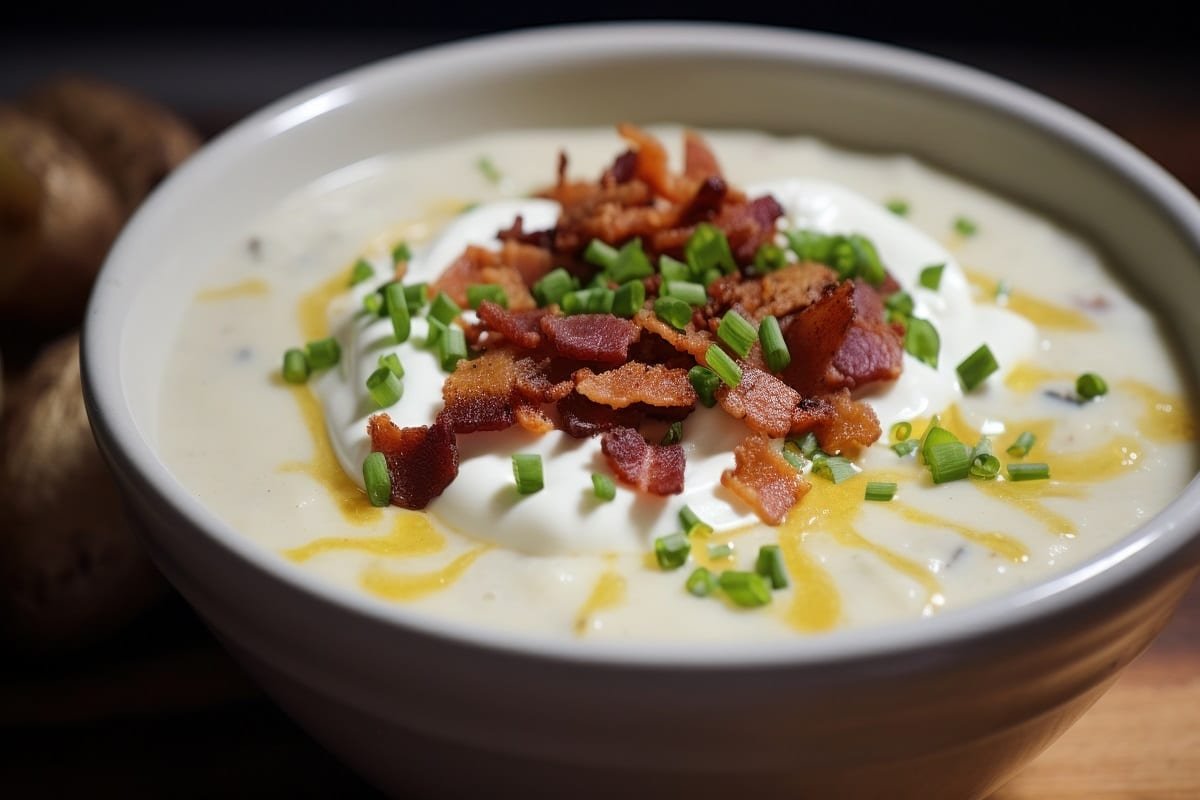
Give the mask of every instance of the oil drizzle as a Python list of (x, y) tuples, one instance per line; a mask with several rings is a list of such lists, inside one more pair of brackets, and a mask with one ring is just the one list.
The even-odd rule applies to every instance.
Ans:
[[(1057, 305), (1040, 299), (1027, 293), (1013, 290), (1007, 294), (1006, 307), (1041, 327), (1072, 331), (1090, 331), (1098, 329), (1096, 323), (1083, 312)], [(986, 275), (968, 270), (963, 270), (968, 282), (982, 292), (982, 300), (994, 300), (998, 284), (997, 280)]]
[(1029, 560), (1029, 551), (1022, 542), (1008, 535), (996, 532), (980, 531), (947, 518), (921, 510), (895, 500), (880, 505), (899, 514), (907, 520), (916, 524), (936, 528), (943, 528), (953, 531), (967, 540), (980, 545), (998, 554), (1015, 563), (1023, 563)]
[(425, 515), (413, 512), (402, 512), (398, 510), (391, 530), (387, 535), (376, 537), (324, 537), (284, 552), (285, 556), (298, 563), (306, 561), (320, 554), (343, 551), (358, 551), (378, 556), (406, 558), (434, 554), (445, 548), (445, 537), (436, 530)]
[(200, 302), (216, 302), (234, 299), (264, 296), (270, 293), (270, 285), (264, 280), (260, 278), (249, 278), (242, 281), (228, 285), (203, 289), (196, 294), (195, 299)]
[(602, 572), (588, 597), (578, 611), (574, 620), (573, 629), (576, 636), (583, 636), (597, 625), (594, 617), (601, 612), (618, 607), (625, 602), (627, 591), (627, 580), (612, 567), (613, 559), (609, 558), (609, 566)]
[(1188, 405), (1182, 397), (1163, 392), (1148, 384), (1135, 380), (1121, 380), (1118, 385), (1121, 390), (1137, 396), (1144, 402), (1144, 409), (1138, 420), (1139, 429), (1141, 433), (1156, 442), (1171, 443), (1194, 441), (1196, 437), (1196, 427), (1194, 418)]
[(400, 602), (413, 601), (445, 589), (459, 579), (481, 555), (491, 549), (491, 545), (483, 545), (463, 553), (441, 569), (423, 573), (394, 573), (377, 564), (368, 567), (361, 576), (360, 583), (365, 590), (386, 600)]

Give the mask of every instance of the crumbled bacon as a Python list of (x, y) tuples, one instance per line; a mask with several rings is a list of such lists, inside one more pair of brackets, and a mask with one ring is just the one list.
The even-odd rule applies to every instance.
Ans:
[(878, 440), (882, 433), (878, 419), (873, 409), (866, 403), (853, 400), (848, 389), (825, 396), (833, 411), (827, 420), (817, 423), (813, 428), (819, 443), (825, 452), (854, 456), (863, 448), (868, 446)]
[(625, 427), (617, 427), (602, 436), (602, 450), (612, 470), (622, 482), (657, 495), (677, 494), (682, 492), (685, 468), (685, 455), (681, 445), (651, 445), (635, 430)]
[(805, 396), (822, 394), (839, 388), (839, 374), (831, 370), (833, 361), (841, 347), (854, 316), (853, 283), (847, 282), (827, 290), (822, 297), (794, 317), (783, 333), (792, 360), (781, 374), (782, 379)]
[(633, 322), (607, 314), (582, 314), (570, 316), (544, 316), (540, 321), (541, 331), (559, 356), (570, 359), (615, 364), (624, 362), (627, 358), (629, 347), (639, 338), (640, 330)]
[(442, 388), (444, 407), (437, 419), (457, 433), (503, 430), (513, 425), (515, 421), (512, 397), (516, 385), (517, 369), (513, 354), (507, 350), (492, 350), (475, 359), (459, 361), (453, 373), (448, 376)]
[(700, 181), (710, 177), (723, 178), (723, 173), (715, 156), (705, 140), (697, 132), (688, 129), (684, 133), (684, 176), (695, 181)]
[(769, 439), (760, 434), (751, 434), (734, 449), (735, 469), (722, 472), (721, 482), (753, 508), (761, 520), (770, 525), (778, 525), (809, 490), (810, 486), (770, 443)]
[(807, 307), (819, 299), (825, 290), (837, 284), (836, 272), (823, 265), (812, 263), (790, 265), (757, 278), (746, 278), (738, 273), (720, 278), (709, 287), (711, 316), (717, 317), (731, 308), (747, 319), (758, 321), (770, 315), (782, 319)]
[(576, 392), (593, 401), (617, 409), (640, 403), (667, 408), (675, 407), (694, 408), (697, 396), (688, 379), (686, 370), (669, 368), (659, 365), (649, 365), (638, 362), (629, 362), (618, 368), (597, 374), (586, 368), (574, 373)]
[(742, 363), (742, 379), (735, 388), (723, 386), (717, 392), (718, 400), (723, 410), (736, 419), (742, 419), (752, 430), (774, 438), (787, 436), (793, 426), (801, 398), (800, 394), (770, 373)]
[(587, 438), (619, 427), (636, 428), (642, 421), (643, 413), (640, 407), (631, 407), (617, 409), (591, 401), (576, 392), (572, 392), (558, 402), (556, 407), (562, 428), (567, 434), (575, 438)]
[(689, 322), (684, 331), (680, 331), (661, 319), (650, 309), (643, 309), (636, 313), (633, 319), (634, 323), (641, 328), (662, 338), (679, 351), (684, 352), (696, 357), (702, 357), (713, 342), (712, 336), (706, 331), (697, 330), (694, 323)]
[(844, 340), (833, 361), (833, 367), (841, 376), (843, 386), (854, 388), (874, 382), (895, 380), (901, 372), (903, 355), (902, 341), (895, 329), (886, 322), (882, 299), (876, 290), (864, 282), (859, 281), (854, 284), (854, 318)]
[(549, 313), (548, 309), (536, 309), (519, 312), (510, 312), (494, 302), (484, 300), (479, 306), (477, 313), (480, 320), (489, 330), (497, 332), (514, 345), (525, 350), (535, 350), (542, 344), (541, 319)]
[(458, 472), (458, 452), (454, 434), (447, 425), (439, 423), (429, 426), (401, 428), (395, 425), (386, 413), (370, 416), (368, 427), (372, 450), (384, 454), (391, 480), (391, 504), (412, 510), (423, 509), (453, 481)]

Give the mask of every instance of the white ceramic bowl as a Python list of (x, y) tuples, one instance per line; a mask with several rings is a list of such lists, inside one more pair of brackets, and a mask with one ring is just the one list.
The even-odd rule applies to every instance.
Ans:
[(851, 147), (909, 153), (1041, 210), (1083, 232), (1125, 270), (1137, 269), (1137, 287), (1173, 330), (1187, 368), (1200, 375), (1200, 207), (1175, 181), (1130, 147), (1077, 114), (1016, 86), (944, 61), (845, 39), (744, 27), (670, 24), (547, 29), (450, 45), (369, 66), (295, 94), (257, 113), (208, 145), (162, 185), (125, 230), (100, 276), (86, 322), (83, 365), (93, 425), (159, 567), (278, 702), (329, 749), (382, 788), (463, 794), (521, 788), (528, 793), (701, 795), (767, 791), (776, 797), (978, 797), (996, 787), (1082, 713), (1161, 629), (1200, 564), (1200, 483), (1109, 551), (1055, 579), (968, 609), (912, 623), (739, 648), (557, 643), (424, 619), (404, 609), (383, 609), (351, 590), (327, 585), (251, 543), (192, 498), (156, 453), (158, 391), (176, 320), (191, 296), (192, 280), (243, 232), (243, 224), (298, 188), (335, 169), (377, 154), (495, 129), (662, 121), (814, 134)]

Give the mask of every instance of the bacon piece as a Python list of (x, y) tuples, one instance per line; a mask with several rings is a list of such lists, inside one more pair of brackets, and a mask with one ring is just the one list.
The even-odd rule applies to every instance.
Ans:
[(515, 421), (512, 399), (518, 375), (517, 368), (512, 352), (506, 349), (489, 350), (479, 358), (460, 360), (442, 386), (444, 407), (438, 416), (438, 421), (457, 433), (503, 430), (513, 425)]
[(694, 408), (697, 396), (689, 381), (686, 370), (636, 362), (629, 362), (617, 368), (597, 374), (586, 368), (575, 373), (573, 377), (577, 392), (594, 402), (618, 409), (638, 403), (665, 408)]
[(510, 240), (503, 242), (499, 256), (501, 263), (516, 270), (526, 287), (530, 287), (552, 270), (553, 260), (550, 250), (542, 247)]
[(531, 350), (539, 348), (542, 342), (540, 322), (542, 318), (551, 312), (546, 309), (536, 309), (519, 312), (510, 312), (494, 302), (485, 300), (479, 306), (477, 313), (479, 318), (489, 330), (499, 333), (510, 343), (522, 349)]
[(723, 384), (716, 394), (723, 410), (736, 419), (742, 419), (752, 430), (773, 438), (785, 437), (791, 430), (801, 398), (800, 394), (770, 373), (742, 363), (742, 378), (737, 387), (731, 389)]
[(524, 216), (518, 215), (511, 226), (507, 229), (502, 230), (497, 233), (497, 238), (502, 242), (517, 242), (549, 251), (552, 247), (553, 241), (553, 230), (529, 231), (524, 231)]
[(558, 412), (562, 429), (569, 435), (575, 438), (586, 438), (619, 427), (636, 428), (642, 420), (643, 414), (641, 407), (615, 409), (589, 400), (576, 392), (572, 392), (558, 402), (556, 407)]
[(668, 155), (666, 150), (658, 139), (634, 125), (628, 122), (617, 125), (619, 135), (631, 144), (636, 153), (635, 176), (646, 183), (660, 196), (676, 201), (684, 200), (686, 195), (681, 195), (678, 183), (668, 171)]
[(618, 427), (604, 434), (601, 443), (603, 453), (613, 471), (621, 481), (653, 494), (663, 496), (682, 492), (685, 468), (685, 455), (681, 445), (650, 445), (637, 431), (627, 427)]
[(734, 449), (735, 469), (722, 472), (721, 482), (753, 508), (755, 512), (765, 524), (777, 525), (784, 521), (788, 513), (807, 493), (811, 487), (771, 444), (767, 438), (760, 434), (751, 434)]
[(683, 135), (684, 149), (684, 174), (687, 178), (698, 181), (711, 177), (722, 178), (723, 173), (715, 156), (705, 139), (698, 133), (690, 129), (685, 131)]
[(776, 234), (776, 220), (783, 215), (783, 210), (779, 203), (769, 194), (741, 204), (726, 204), (719, 215), (714, 219), (714, 223), (724, 231), (735, 259), (740, 264), (750, 263), (760, 246), (771, 241)]
[(499, 266), (499, 260), (496, 253), (485, 248), (469, 245), (464, 252), (446, 268), (432, 285), (434, 292), (443, 291), (461, 307), (468, 307), (467, 288), (471, 285), (485, 282), (482, 274), (485, 268), (495, 268)]
[(554, 429), (554, 423), (542, 410), (538, 405), (522, 397), (516, 397), (514, 404), (514, 415), (518, 424), (527, 431), (540, 435), (547, 433)]
[(853, 297), (855, 311), (853, 321), (839, 350), (833, 361), (833, 368), (841, 375), (842, 385), (853, 388), (874, 382), (895, 380), (901, 373), (903, 358), (902, 339), (886, 321), (882, 299), (876, 290), (864, 282), (858, 281), (855, 285)]
[(680, 352), (687, 353), (698, 358), (703, 356), (714, 340), (707, 331), (697, 330), (693, 321), (687, 324), (684, 331), (680, 331), (657, 317), (651, 309), (642, 309), (633, 316), (633, 322), (642, 329), (659, 336)]
[(695, 193), (679, 215), (678, 226), (692, 226), (711, 219), (718, 213), (728, 192), (728, 188), (724, 180), (716, 176), (712, 176), (702, 180), (698, 185)]
[(826, 291), (821, 298), (795, 316), (783, 333), (791, 356), (791, 362), (781, 374), (783, 380), (804, 396), (822, 394), (840, 387), (840, 374), (830, 369), (854, 319), (854, 284), (846, 282)]
[(793, 413), (792, 424), (789, 434), (798, 435), (813, 431), (818, 427), (830, 425), (833, 421), (837, 411), (832, 403), (824, 397), (808, 397), (802, 399)]
[(631, 321), (608, 314), (582, 314), (563, 317), (557, 316), (545, 316), (540, 321), (541, 330), (549, 343), (559, 355), (568, 359), (615, 364), (624, 362), (628, 356), (628, 348), (640, 337), (640, 328)]
[(871, 407), (863, 402), (853, 400), (848, 389), (828, 395), (824, 398), (831, 406), (834, 412), (828, 421), (818, 424), (813, 428), (819, 443), (824, 451), (830, 453), (840, 453), (851, 456), (878, 440), (882, 432), (877, 416)]
[(395, 425), (385, 412), (369, 417), (368, 428), (372, 450), (383, 453), (391, 479), (391, 503), (412, 510), (423, 509), (454, 480), (458, 472), (458, 452), (454, 434), (447, 425), (436, 423), (431, 426), (401, 428)]
[(823, 291), (837, 283), (836, 272), (823, 265), (812, 263), (792, 264), (760, 277), (748, 278), (735, 274), (720, 278), (709, 287), (710, 311), (713, 317), (732, 309), (748, 319), (759, 321), (769, 315), (782, 319), (807, 307), (821, 298)]
[[(525, 311), (535, 309), (537, 305), (531, 293), (516, 268), (505, 265), (493, 267), (484, 267), (481, 271), (479, 283), (499, 285), (503, 290), (505, 295), (508, 308), (515, 312)], [(465, 308), (470, 304), (465, 299), (460, 305)], [(464, 298), (468, 297), (464, 288)]]
[(616, 157), (613, 163), (603, 174), (601, 178), (601, 184), (622, 184), (631, 181), (635, 176), (637, 161), (637, 154), (632, 150), (627, 150)]
[(553, 381), (549, 374), (556, 367), (550, 359), (537, 360), (527, 357), (516, 361), (516, 375), (515, 390), (521, 398), (537, 403), (546, 403), (561, 400), (574, 390), (574, 384), (572, 380)]

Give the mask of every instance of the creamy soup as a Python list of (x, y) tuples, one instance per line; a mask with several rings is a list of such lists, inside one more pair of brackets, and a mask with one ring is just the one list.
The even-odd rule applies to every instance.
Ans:
[[(619, 484), (611, 502), (597, 497), (591, 475), (606, 472), (599, 439), (574, 439), (557, 430), (537, 436), (521, 428), (459, 436), (459, 476), (423, 511), (372, 507), (361, 486), (371, 403), (364, 382), (384, 354), (396, 354), (404, 366), (403, 395), (385, 410), (398, 425), (429, 425), (440, 410), (445, 372), (424, 342), (428, 322), (417, 314), (408, 341), (396, 344), (389, 320), (362, 313), (363, 301), (392, 270), (392, 248), (403, 241), (412, 253), (404, 282), (431, 281), (470, 244), (497, 248), (496, 233), (522, 215), (527, 231), (554, 225), (559, 206), (530, 195), (550, 182), (557, 152), (568, 151), (571, 174), (592, 179), (624, 148), (611, 131), (549, 130), (490, 135), (354, 165), (319, 181), (255, 220), (208, 275), (182, 323), (164, 394), (161, 437), (165, 459), (184, 485), (220, 517), (296, 569), (357, 588), (382, 604), (409, 604), (431, 615), (562, 637), (685, 639), (792, 637), (939, 614), (1045, 579), (1108, 548), (1170, 501), (1196, 472), (1195, 430), (1183, 378), (1154, 319), (1108, 273), (1097, 251), (1050, 221), (906, 157), (855, 154), (813, 141), (730, 131), (707, 134), (727, 178), (753, 196), (770, 192), (785, 210), (779, 228), (863, 234), (942, 341), (936, 368), (906, 353), (901, 378), (856, 393), (876, 410), (884, 436), (854, 460), (854, 474), (838, 482), (810, 474), (811, 490), (779, 526), (766, 525), (719, 480), (747, 429), (720, 409), (700, 406), (684, 423), (685, 489), (661, 498)], [(969, 447), (987, 435), (1003, 468), (994, 479), (972, 478), (935, 485), (917, 456), (896, 453), (894, 425), (907, 422), (918, 438), (933, 417)], [(695, 569), (753, 571), (760, 546), (778, 544), (789, 583), (757, 609), (687, 592), (684, 581)], [(342, 345), (340, 362), (297, 386), (282, 381), (278, 364), (285, 349), (332, 335)], [(697, 535), (682, 569), (662, 569), (654, 556), (654, 540), (679, 530), (684, 505), (713, 529)], [(955, 367), (985, 343), (999, 366), (979, 386), (965, 391)], [(545, 486), (532, 495), (515, 492), (511, 456), (540, 454)], [(1104, 377), (1108, 393), (1087, 401), (1076, 396), (1076, 378), (1086, 371)], [(1013, 481), (1009, 466), (1046, 463), (1050, 478)], [(378, 278), (349, 287), (353, 265), (362, 259)], [(867, 500), (867, 485), (896, 484), (892, 499)], [(679, 129), (655, 129), (678, 161)], [(1024, 457), (1006, 452), (1022, 432), (1034, 435)], [(921, 280), (926, 266), (944, 265), (938, 280)]]

